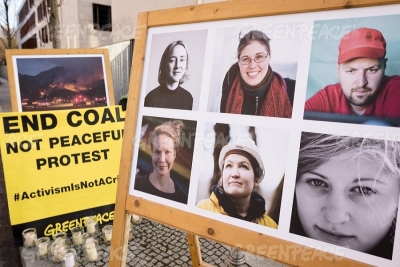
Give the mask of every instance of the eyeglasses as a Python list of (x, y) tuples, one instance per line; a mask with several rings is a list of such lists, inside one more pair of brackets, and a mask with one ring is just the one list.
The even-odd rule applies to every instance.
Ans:
[(269, 53), (265, 54), (260, 54), (256, 55), (253, 59), (251, 58), (246, 56), (239, 58), (239, 63), (243, 65), (247, 65), (251, 63), (252, 60), (254, 60), (255, 63), (260, 63), (262, 62), (268, 57)]

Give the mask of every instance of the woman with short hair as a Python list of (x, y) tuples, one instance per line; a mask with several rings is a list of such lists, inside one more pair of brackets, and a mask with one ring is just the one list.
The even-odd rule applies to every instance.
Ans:
[(158, 76), (158, 81), (160, 85), (156, 88), (149, 92), (145, 98), (144, 107), (151, 107), (175, 109), (192, 110), (193, 104), (193, 97), (188, 91), (181, 87), (181, 85), (188, 77), (187, 71), (188, 69), (189, 56), (186, 44), (183, 41), (179, 40), (173, 42), (168, 45), (163, 54), (160, 62)]

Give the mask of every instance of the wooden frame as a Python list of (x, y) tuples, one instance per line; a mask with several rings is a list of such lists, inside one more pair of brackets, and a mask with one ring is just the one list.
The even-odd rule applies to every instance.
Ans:
[[(52, 110), (70, 108), (86, 107), (86, 105), (96, 106), (115, 105), (108, 49), (16, 49), (14, 50), (6, 50), (7, 68), (10, 79), (9, 81), (12, 111), (23, 111)], [(20, 67), (24, 69), (24, 73), (29, 73), (29, 86), (32, 84), (32, 79), (39, 75), (38, 69), (43, 69), (43, 71), (52, 71), (52, 67), (56, 64), (64, 68), (65, 72), (53, 73), (52, 76), (59, 75), (56, 79), (49, 79), (47, 86), (51, 87), (51, 83), (55, 83), (57, 79), (65, 83), (62, 87), (71, 80), (70, 85), (73, 84), (75, 92), (86, 91), (83, 93), (73, 93), (60, 95), (54, 94), (54, 96), (43, 98), (39, 96), (28, 96), (23, 99), (18, 72)], [(104, 80), (104, 84), (102, 84), (94, 90), (83, 87), (91, 86), (95, 87), (100, 80)], [(94, 77), (93, 82), (88, 79), (89, 75)], [(39, 68), (32, 63), (40, 64)], [(33, 90), (39, 90), (37, 86)], [(21, 60), (19, 67), (18, 60)], [(77, 71), (80, 66), (82, 69)], [(71, 65), (71, 68), (66, 67)], [(41, 82), (44, 79), (40, 78)], [(36, 95), (40, 94), (37, 91)], [(78, 84), (80, 80), (82, 83)], [(31, 75), (30, 73), (36, 73)]]
[[(280, 250), (292, 255), (303, 253), (321, 255), (318, 260), (306, 260), (301, 257), (279, 257), (280, 253), (262, 253), (257, 251), (253, 253), (287, 264), (297, 266), (337, 266), (338, 264), (348, 266), (368, 266), (370, 265), (315, 249), (227, 224), (147, 200), (140, 197), (128, 195), (129, 187), (129, 180), (131, 176), (136, 121), (138, 117), (139, 103), (144, 65), (144, 61), (148, 29), (153, 27), (212, 21), (260, 16), (265, 16), (346, 9), (383, 5), (398, 4), (400, 1), (396, 0), (338, 1), (340, 0), (324, 1), (291, 0), (287, 1), (264, 1), (250, 0), (246, 1), (232, 1), (140, 13), (138, 19), (135, 40), (135, 47), (128, 98), (129, 102), (126, 117), (122, 156), (121, 160), (112, 245), (109, 262), (109, 267), (125, 266), (126, 260), (128, 232), (131, 212), (144, 217), (181, 230), (187, 232), (193, 266), (210, 266), (202, 260), (197, 236), (202, 236), (234, 247), (239, 243), (244, 244), (252, 244), (256, 247), (261, 246), (274, 247), (278, 246)], [(239, 242), (237, 236), (241, 237)]]

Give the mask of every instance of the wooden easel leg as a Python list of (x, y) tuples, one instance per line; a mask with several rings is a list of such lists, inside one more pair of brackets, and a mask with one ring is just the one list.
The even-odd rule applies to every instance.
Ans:
[(123, 239), (123, 246), (121, 254), (122, 252), (121, 266), (126, 266), (127, 255), (128, 247), (129, 231), (130, 229), (131, 215), (130, 213), (126, 213), (125, 220), (125, 228)]
[(191, 256), (192, 262), (192, 266), (194, 267), (198, 267), (202, 266), (202, 260), (200, 246), (199, 242), (198, 237), (192, 234), (187, 233), (188, 242)]
[(126, 266), (128, 243), (130, 224), (131, 218), (131, 214), (124, 212), (124, 214), (119, 214), (119, 220), (114, 219), (113, 228), (114, 226), (113, 233), (113, 237), (111, 241), (111, 245), (110, 250), (108, 266), (111, 267), (121, 267)]
[(213, 266), (207, 263), (203, 262), (201, 254), (200, 244), (199, 243), (198, 236), (196, 236), (192, 234), (187, 233), (188, 242), (191, 256), (192, 262), (192, 266), (195, 267), (213, 267)]

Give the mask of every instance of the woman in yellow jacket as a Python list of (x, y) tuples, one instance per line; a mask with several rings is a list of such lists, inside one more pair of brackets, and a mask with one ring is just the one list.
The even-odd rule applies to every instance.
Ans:
[(220, 153), (219, 160), (219, 167), (221, 171), (221, 177), (217, 185), (212, 185), (212, 192), (210, 198), (202, 200), (197, 204), (197, 207), (236, 218), (277, 229), (277, 225), (273, 219), (268, 216), (265, 210), (265, 199), (255, 191), (264, 178), (264, 166), (256, 145), (252, 139), (245, 140), (241, 139), (242, 142), (231, 143), (223, 147)]

